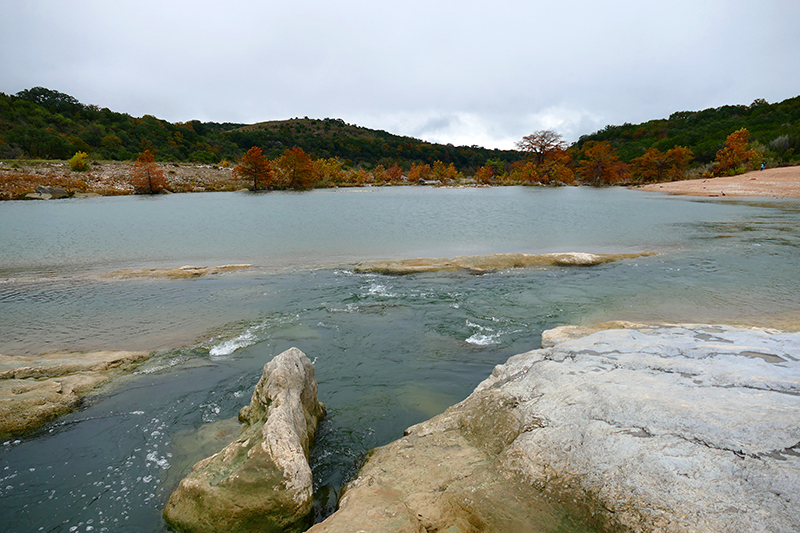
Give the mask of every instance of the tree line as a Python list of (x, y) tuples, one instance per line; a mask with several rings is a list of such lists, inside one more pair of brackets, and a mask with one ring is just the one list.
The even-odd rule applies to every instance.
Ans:
[[(339, 119), (296, 119), (248, 125), (192, 122), (172, 124), (147, 115), (139, 118), (82, 104), (69, 95), (39, 87), (8, 96), (0, 93), (0, 158), (15, 157), (69, 159), (73, 171), (87, 170), (89, 159), (160, 162), (192, 161), (234, 168), (234, 177), (256, 190), (306, 189), (318, 187), (365, 185), (478, 183), (487, 185), (632, 184), (684, 179), (689, 176), (718, 176), (743, 172), (761, 164), (776, 165), (800, 162), (800, 96), (774, 105), (758, 100), (749, 106), (727, 106), (711, 110), (675, 113), (668, 120), (652, 121), (638, 125), (609, 126), (568, 146), (559, 133), (549, 130), (535, 131), (518, 142), (515, 150), (496, 150), (435, 144), (347, 124)], [(168, 186), (156, 180), (155, 186), (135, 186), (138, 192), (148, 192)], [(754, 136), (743, 124), (753, 124), (759, 136)]]
[(628, 163), (641, 156), (650, 148), (656, 148), (663, 152), (675, 146), (683, 146), (692, 150), (695, 166), (712, 165), (719, 150), (723, 147), (728, 135), (743, 128), (749, 131), (752, 147), (761, 153), (767, 166), (793, 165), (800, 164), (800, 96), (771, 104), (760, 98), (749, 105), (729, 105), (697, 111), (682, 111), (673, 113), (669, 118), (652, 120), (639, 124), (610, 125), (595, 133), (581, 137), (576, 144), (577, 149), (589, 142), (607, 142), (616, 150), (620, 160)]
[[(491, 160), (475, 169), (472, 175), (466, 176), (452, 164), (436, 160), (433, 165), (414, 163), (406, 172), (396, 163), (387, 168), (380, 164), (370, 171), (346, 169), (338, 158), (314, 158), (298, 147), (288, 149), (280, 156), (271, 160), (266, 157), (260, 147), (252, 146), (233, 170), (233, 177), (246, 181), (252, 190), (303, 190), (322, 187), (343, 186), (422, 184), (448, 185), (469, 182), (486, 185), (570, 185), (579, 183), (596, 186), (680, 180), (685, 178), (693, 158), (692, 151), (686, 147), (675, 146), (663, 152), (656, 148), (650, 148), (629, 163), (623, 162), (608, 141), (589, 141), (580, 148), (567, 146), (561, 135), (551, 130), (541, 130), (524, 137), (516, 146), (526, 157), (511, 164)], [(750, 145), (748, 131), (743, 128), (728, 135), (724, 145), (716, 154), (714, 163), (704, 173), (705, 177), (731, 175), (753, 169), (764, 161), (764, 154)]]

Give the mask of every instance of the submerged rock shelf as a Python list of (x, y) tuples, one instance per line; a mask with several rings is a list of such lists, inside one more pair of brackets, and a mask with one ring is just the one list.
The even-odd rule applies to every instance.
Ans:
[(707, 325), (672, 325), (652, 326), (618, 323), (599, 331), (570, 327), (544, 333), (544, 348), (515, 356), (499, 367), (468, 398), (437, 417), (407, 429), (405, 437), (373, 452), (357, 478), (346, 487), (337, 512), (310, 532), (455, 530), (462, 531), (540, 531), (557, 528), (566, 514), (589, 530), (660, 531), (787, 532), (800, 530), (800, 334)]
[(531, 254), (515, 253), (469, 256), (461, 256), (453, 258), (426, 258), (366, 261), (355, 266), (354, 271), (399, 275), (426, 272), (453, 271), (463, 270), (478, 273), (516, 268), (564, 266), (591, 266), (623, 260), (647, 256), (656, 255), (657, 252), (648, 252), (621, 254), (603, 254), (571, 253)]
[(197, 277), (251, 269), (253, 265), (247, 264), (233, 264), (210, 267), (200, 266), (184, 266), (173, 268), (158, 268), (117, 270), (103, 276), (109, 278), (163, 278), (180, 279)]

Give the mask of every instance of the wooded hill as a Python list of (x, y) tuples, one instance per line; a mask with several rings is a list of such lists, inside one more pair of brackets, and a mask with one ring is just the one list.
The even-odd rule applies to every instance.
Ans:
[(380, 164), (388, 167), (396, 163), (407, 169), (414, 163), (453, 163), (458, 170), (470, 172), (490, 159), (509, 164), (520, 159), (522, 155), (516, 151), (436, 144), (348, 124), (340, 119), (322, 119), (298, 118), (250, 125), (193, 121), (173, 124), (149, 115), (139, 118), (91, 105), (82, 104), (72, 96), (45, 88), (37, 87), (10, 96), (0, 93), (0, 158), (68, 159), (78, 151), (87, 152), (93, 159), (112, 160), (133, 160), (140, 153), (150, 149), (157, 161), (217, 163), (223, 160), (236, 161), (252, 146), (259, 146), (268, 158), (278, 157), (288, 149), (298, 147), (318, 158), (339, 158), (349, 167), (364, 167), (370, 169)]
[(694, 154), (695, 166), (711, 163), (730, 133), (745, 127), (749, 131), (751, 147), (762, 148), (771, 165), (800, 164), (800, 95), (780, 102), (771, 104), (760, 98), (749, 105), (729, 105), (698, 111), (682, 111), (674, 113), (667, 119), (652, 120), (638, 125), (626, 124), (607, 127), (590, 135), (582, 136), (573, 147), (581, 149), (587, 141), (607, 141), (615, 148), (620, 159), (627, 162), (643, 155), (648, 148), (656, 148), (664, 152), (677, 145), (688, 147)]
[[(528, 157), (520, 151), (437, 144), (348, 124), (340, 119), (321, 119), (299, 118), (248, 125), (192, 121), (174, 124), (149, 115), (139, 118), (80, 102), (72, 96), (42, 87), (37, 87), (11, 95), (0, 93), (0, 159), (68, 159), (78, 151), (87, 152), (92, 159), (131, 161), (147, 149), (161, 162), (236, 163), (250, 147), (259, 146), (266, 158), (274, 159), (296, 146), (316, 159), (338, 158), (346, 168), (362, 168), (370, 171), (380, 165), (387, 168), (397, 163), (405, 172), (415, 165), (452, 164), (467, 176), (479, 171), (481, 166), (491, 166), (499, 176), (523, 164)], [(566, 167), (575, 167), (587, 159), (587, 148), (598, 143), (607, 143), (621, 162), (630, 163), (653, 147), (664, 153), (676, 146), (686, 147), (694, 154), (689, 166), (700, 167), (712, 162), (729, 134), (742, 128), (749, 130), (751, 144), (769, 166), (800, 164), (800, 100), (800, 96), (772, 104), (760, 99), (749, 105), (730, 105), (699, 111), (674, 112), (668, 119), (658, 119), (635, 125), (608, 126), (590, 135), (583, 136), (569, 148), (562, 162)]]

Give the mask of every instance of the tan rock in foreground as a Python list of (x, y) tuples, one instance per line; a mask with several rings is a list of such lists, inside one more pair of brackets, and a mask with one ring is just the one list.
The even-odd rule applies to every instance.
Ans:
[(104, 351), (88, 353), (51, 354), (39, 357), (9, 356), (0, 355), (0, 437), (21, 434), (35, 429), (56, 417), (76, 409), (84, 398), (94, 389), (122, 373), (131, 370), (149, 356), (149, 352)]
[(354, 482), (345, 487), (338, 511), (309, 532), (531, 532), (579, 530), (647, 532), (790, 533), (800, 531), (800, 345), (800, 333), (703, 325), (647, 325), (620, 323), (627, 329), (569, 329), (546, 334), (548, 347), (512, 357), (492, 373), (467, 399), (428, 421), (409, 428), (403, 438), (373, 452)]
[(267, 363), (253, 394), (250, 405), (241, 410), (240, 419), (246, 425), (238, 438), (219, 452), (197, 463), (172, 494), (164, 511), (164, 518), (174, 528), (183, 532), (238, 532), (303, 531), (308, 525), (307, 520), (313, 508), (312, 474), (308, 463), (309, 449), (313, 442), (317, 425), (324, 415), (324, 407), (317, 401), (317, 383), (314, 377), (314, 367), (302, 351), (292, 347)]

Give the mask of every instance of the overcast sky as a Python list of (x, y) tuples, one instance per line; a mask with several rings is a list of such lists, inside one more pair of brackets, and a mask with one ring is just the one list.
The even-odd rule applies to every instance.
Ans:
[(800, 0), (631, 0), (489, 1), (391, 0), (191, 1), (153, 0), (128, 1), (0, 0), (0, 92), (10, 94), (39, 85), (72, 95), (82, 102), (137, 116), (149, 114), (174, 122), (193, 120), (248, 123), (297, 117), (340, 118), (350, 123), (436, 142), (509, 148), (524, 135), (539, 129), (555, 129), (570, 143), (609, 124), (636, 123), (667, 116), (678, 110), (698, 110), (728, 104), (749, 104), (758, 97), (773, 102), (800, 95)]

